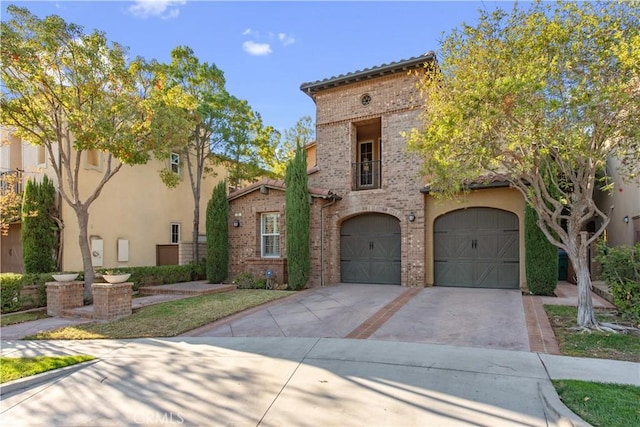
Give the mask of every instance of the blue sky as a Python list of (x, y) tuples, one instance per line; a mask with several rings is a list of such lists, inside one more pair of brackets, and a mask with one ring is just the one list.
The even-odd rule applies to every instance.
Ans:
[(192, 48), (200, 61), (214, 64), (225, 73), (228, 92), (246, 101), (262, 115), (264, 123), (282, 131), (291, 127), (303, 116), (308, 115), (315, 119), (315, 106), (312, 100), (298, 89), (301, 84), (416, 56), (432, 50), (437, 52), (442, 35), (465, 22), (475, 24), (479, 8), (490, 10), (499, 7), (509, 10), (513, 3), (492, 0), (476, 1), (345, 2), (199, 1), (174, 1), (153, 0), (147, 1), (2, 1), (2, 17), (6, 20), (6, 6), (11, 3), (25, 7), (39, 17), (55, 14), (70, 22), (81, 25), (89, 32), (95, 29), (105, 32), (108, 39), (128, 47), (130, 55), (169, 62), (171, 49), (179, 45), (186, 45)]

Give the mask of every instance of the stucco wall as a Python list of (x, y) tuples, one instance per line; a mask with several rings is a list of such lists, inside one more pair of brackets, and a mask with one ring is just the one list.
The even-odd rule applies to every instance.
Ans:
[[(624, 182), (621, 178), (617, 170), (619, 163), (618, 159), (610, 158), (607, 163), (609, 173), (614, 184), (612, 192), (608, 193), (598, 192), (596, 198), (599, 207), (603, 212), (608, 213), (613, 206), (610, 217), (610, 222), (607, 228), (607, 241), (610, 246), (620, 246), (625, 245), (630, 246), (635, 243), (635, 235), (640, 222), (640, 182)], [(625, 217), (629, 219), (625, 223)]]
[[(156, 244), (170, 244), (170, 223), (178, 223), (181, 227), (181, 241), (192, 241), (194, 203), (186, 169), (182, 168), (183, 181), (174, 189), (167, 188), (159, 178), (159, 171), (166, 167), (165, 161), (152, 160), (145, 165), (124, 166), (105, 186), (101, 194), (90, 207), (88, 232), (89, 236), (102, 239), (104, 247), (103, 267), (156, 265)], [(82, 270), (82, 263), (78, 240), (78, 225), (75, 213), (69, 205), (62, 201), (62, 219), (64, 223), (63, 270)], [(41, 180), (45, 173), (57, 184), (55, 173), (48, 158), (45, 165), (37, 165), (38, 148), (23, 142), (21, 146), (22, 154), (22, 167), (30, 178)], [(85, 200), (103, 175), (105, 165), (103, 155), (103, 168), (94, 168), (87, 165), (83, 156), (79, 173), (81, 199)], [(214, 187), (226, 174), (224, 168), (219, 167), (215, 169), (216, 175), (207, 176), (202, 185), (200, 207), (200, 234), (205, 234), (206, 205)], [(129, 260), (121, 263), (117, 259), (117, 239), (129, 240)], [(0, 163), (4, 165), (9, 155), (8, 147), (2, 147)]]
[(520, 260), (519, 265), (520, 287), (524, 288), (526, 284), (525, 265), (524, 219), (525, 203), (523, 197), (517, 190), (509, 188), (498, 188), (473, 191), (454, 200), (439, 200), (427, 194), (424, 214), (425, 218), (425, 225), (424, 232), (425, 236), (426, 278), (426, 284), (430, 286), (434, 285), (434, 222), (440, 216), (455, 210), (473, 207), (487, 207), (500, 209), (514, 213), (518, 217), (519, 227), (519, 248)]
[[(170, 224), (175, 223), (180, 224), (182, 241), (192, 241), (194, 203), (186, 171), (182, 170), (183, 180), (175, 189), (168, 189), (159, 178), (158, 171), (164, 167), (164, 163), (154, 160), (146, 165), (124, 166), (105, 187), (100, 196), (90, 208), (88, 235), (102, 238), (104, 245), (104, 267), (156, 265), (156, 244), (170, 244)], [(63, 217), (65, 221), (65, 243), (63, 263), (64, 268), (70, 270), (82, 269), (79, 246), (77, 242), (78, 228), (73, 210), (67, 205), (63, 203)], [(206, 206), (216, 183), (224, 177), (224, 171), (218, 169), (218, 176), (206, 178), (202, 184), (200, 206), (200, 219), (199, 234), (205, 234)], [(84, 169), (82, 193), (87, 194), (102, 174), (97, 170)], [(117, 239), (127, 239), (129, 243), (129, 262), (117, 262)]]

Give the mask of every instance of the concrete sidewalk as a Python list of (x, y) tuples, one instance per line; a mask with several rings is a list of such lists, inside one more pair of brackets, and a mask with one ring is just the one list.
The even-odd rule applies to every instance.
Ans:
[(206, 426), (223, 425), (280, 426), (284, 425), (317, 426), (383, 425), (388, 426), (452, 426), (475, 425), (508, 426), (550, 426), (572, 419), (575, 426), (582, 424), (558, 399), (549, 380), (569, 378), (640, 384), (640, 364), (607, 360), (571, 358), (525, 352), (384, 341), (322, 338), (185, 338), (167, 339), (109, 340), (94, 341), (2, 342), (2, 355), (87, 354), (99, 356), (99, 361), (59, 379), (3, 395), (0, 404), (0, 424), (5, 425), (93, 425), (180, 424)]

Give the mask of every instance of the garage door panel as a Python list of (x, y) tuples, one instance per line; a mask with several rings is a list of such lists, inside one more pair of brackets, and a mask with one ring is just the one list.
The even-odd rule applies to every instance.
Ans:
[(367, 283), (369, 276), (368, 262), (346, 261), (341, 261), (341, 281), (347, 283)]
[(446, 286), (468, 286), (467, 284), (473, 279), (472, 274), (471, 263), (459, 262), (436, 261), (436, 266), (435, 270), (436, 274), (435, 280), (437, 285)]
[(519, 288), (519, 244), (518, 217), (513, 213), (492, 208), (469, 208), (454, 211), (437, 218), (434, 224), (434, 273), (435, 285), (500, 288)]
[(504, 261), (512, 261), (519, 262), (518, 231), (515, 232), (506, 232), (498, 236), (498, 258)]
[(371, 278), (366, 282), (369, 283), (374, 282), (380, 284), (399, 284), (396, 278), (400, 278), (401, 268), (401, 264), (400, 260), (394, 262), (388, 263), (381, 263), (373, 262), (371, 265)]
[(364, 214), (345, 221), (341, 227), (341, 282), (351, 283), (400, 284), (401, 272), (401, 234), (399, 222), (395, 217), (383, 214)]

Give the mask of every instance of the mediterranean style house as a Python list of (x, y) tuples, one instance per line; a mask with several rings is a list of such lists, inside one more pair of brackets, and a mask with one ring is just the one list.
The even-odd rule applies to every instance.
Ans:
[[(362, 283), (410, 286), (452, 286), (510, 288), (517, 289), (525, 286), (524, 250), (524, 200), (518, 191), (499, 181), (475, 188), (455, 201), (436, 201), (420, 174), (420, 159), (406, 152), (402, 132), (421, 125), (420, 116), (423, 102), (416, 86), (418, 75), (436, 57), (430, 52), (425, 55), (303, 84), (300, 89), (316, 103), (316, 141), (307, 148), (311, 214), (311, 234), (310, 240), (312, 268), (309, 286), (321, 286), (342, 283)], [(265, 180), (230, 194), (230, 274), (234, 276), (246, 272), (263, 277), (268, 273), (278, 281), (286, 283), (286, 267), (284, 186), (282, 182)]]
[[(144, 266), (170, 264), (185, 264), (192, 260), (193, 198), (188, 178), (178, 154), (174, 153), (167, 162), (152, 160), (145, 165), (125, 166), (106, 184), (102, 192), (89, 209), (89, 232), (94, 267), (99, 268)], [(13, 135), (9, 129), (2, 129), (0, 135), (0, 167), (2, 174), (14, 174), (20, 177), (16, 191), (20, 191), (27, 179), (41, 180), (45, 174), (56, 182), (56, 177), (43, 147), (33, 146)], [(60, 205), (60, 216), (64, 224), (62, 244), (62, 269), (68, 271), (82, 271), (82, 262), (78, 241), (78, 228), (75, 212), (62, 200)], [(9, 235), (2, 236), (0, 245), (1, 261), (0, 272), (22, 272), (21, 223), (10, 224)], [(85, 194), (93, 189), (103, 170), (103, 154), (96, 151), (84, 151), (82, 155), (79, 181), (83, 187), (79, 190)], [(221, 167), (216, 170), (216, 175), (205, 178), (202, 188), (200, 223), (202, 247), (206, 247), (205, 226), (206, 204), (216, 183), (225, 177), (226, 171)], [(159, 173), (164, 167), (183, 176), (182, 182), (174, 189), (169, 188), (160, 180)]]

